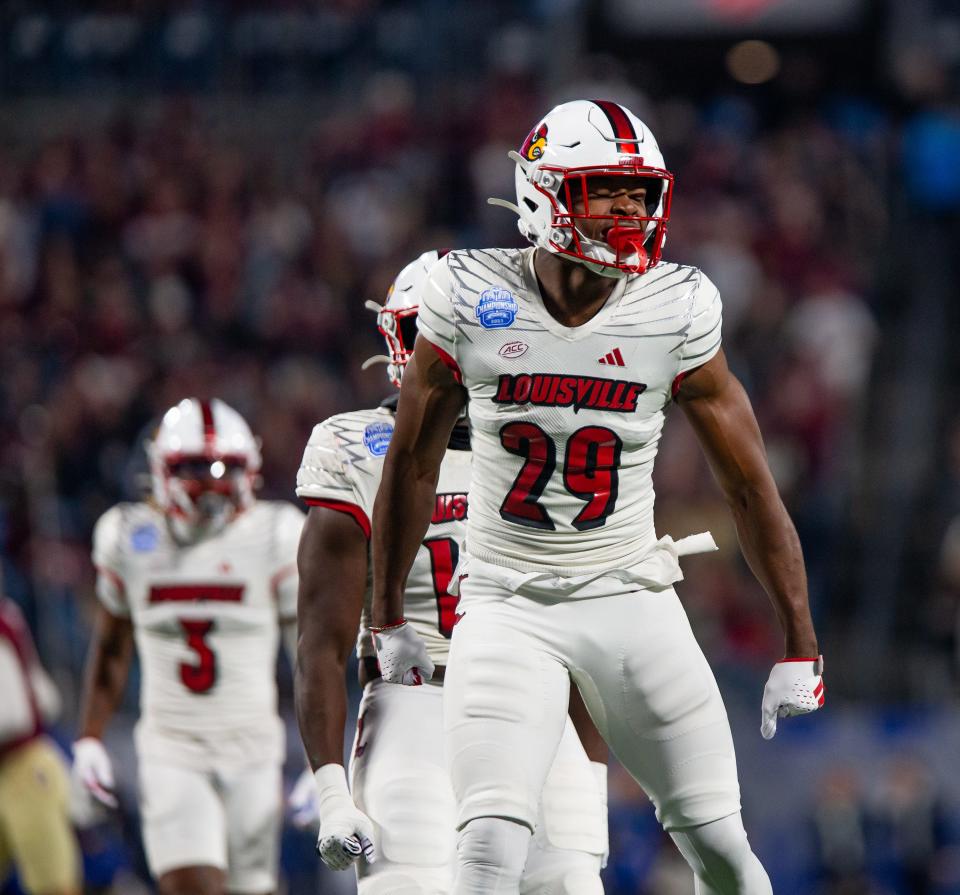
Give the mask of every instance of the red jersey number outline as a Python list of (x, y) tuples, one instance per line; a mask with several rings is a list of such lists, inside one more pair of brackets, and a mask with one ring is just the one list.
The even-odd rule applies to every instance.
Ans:
[[(587, 503), (572, 521), (573, 527), (581, 531), (602, 527), (615, 508), (618, 492), (622, 439), (607, 427), (585, 426), (572, 433), (567, 442), (562, 473), (563, 485), (570, 494)], [(512, 421), (500, 429), (501, 445), (510, 453), (521, 457), (524, 461), (500, 508), (500, 516), (507, 521), (541, 530), (556, 530), (556, 525), (546, 509), (538, 502), (556, 467), (556, 445), (552, 438), (537, 424), (526, 421)]]
[(448, 640), (452, 635), (453, 628), (456, 623), (456, 609), (460, 598), (449, 593), (449, 587), (459, 559), (459, 544), (453, 537), (438, 537), (427, 539), (423, 543), (430, 555), (432, 579), (436, 599), (438, 618), (438, 631)]
[(217, 681), (217, 656), (206, 641), (207, 635), (215, 629), (215, 621), (211, 619), (188, 619), (180, 618), (179, 622), (185, 634), (187, 646), (196, 654), (196, 665), (184, 662), (179, 665), (180, 678), (185, 687), (195, 694), (202, 694), (209, 692)]

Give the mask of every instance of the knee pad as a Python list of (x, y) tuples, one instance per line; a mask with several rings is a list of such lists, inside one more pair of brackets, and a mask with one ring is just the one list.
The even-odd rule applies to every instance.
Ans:
[(468, 822), (458, 836), (458, 867), (454, 890), (455, 895), (518, 895), (521, 877), (526, 860), (531, 833), (529, 828), (519, 823), (501, 818), (491, 817), (481, 817)]
[(422, 869), (451, 867), (455, 852), (454, 830), (455, 824), (455, 810), (449, 784), (439, 769), (429, 768), (416, 768), (413, 773), (394, 777), (381, 783), (380, 788), (366, 799), (368, 814), (378, 827), (378, 850), (381, 857), (390, 862)]
[(566, 757), (559, 753), (549, 773), (540, 797), (540, 815), (534, 842), (545, 847), (601, 855), (608, 851), (607, 817), (606, 806), (601, 799), (595, 776), (582, 750), (580, 756)]

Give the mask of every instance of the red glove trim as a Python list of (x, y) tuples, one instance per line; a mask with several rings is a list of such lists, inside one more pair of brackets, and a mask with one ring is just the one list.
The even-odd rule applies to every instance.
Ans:
[(378, 627), (374, 626), (370, 626), (370, 631), (374, 633), (380, 633), (387, 630), (398, 628), (406, 624), (406, 619), (402, 617), (398, 620)]

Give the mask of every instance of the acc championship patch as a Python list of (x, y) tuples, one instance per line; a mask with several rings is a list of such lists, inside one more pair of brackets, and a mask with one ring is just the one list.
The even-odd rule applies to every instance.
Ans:
[(369, 453), (374, 456), (380, 457), (386, 454), (394, 429), (393, 425), (388, 423), (379, 422), (370, 424), (364, 429), (363, 436), (363, 442)]
[(156, 526), (151, 524), (146, 524), (138, 527), (131, 532), (131, 543), (132, 547), (135, 552), (151, 552), (156, 548), (159, 540), (159, 532)]
[(493, 287), (481, 293), (480, 299), (475, 309), (475, 314), (481, 326), (488, 329), (508, 328), (514, 323), (518, 310), (518, 305), (511, 292), (500, 287)]

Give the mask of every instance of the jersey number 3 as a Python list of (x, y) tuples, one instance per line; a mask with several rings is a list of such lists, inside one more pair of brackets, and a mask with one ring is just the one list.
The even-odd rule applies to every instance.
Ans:
[[(569, 493), (587, 503), (572, 521), (573, 528), (583, 531), (601, 527), (614, 509), (618, 494), (618, 479), (622, 442), (618, 435), (609, 429), (598, 426), (587, 426), (573, 432), (567, 443), (562, 473), (564, 486)], [(500, 515), (505, 520), (536, 529), (555, 530), (555, 523), (539, 500), (556, 467), (556, 445), (549, 435), (536, 424), (529, 422), (510, 422), (500, 430), (500, 443), (510, 453), (523, 458), (524, 462), (500, 508)]]
[(181, 681), (190, 691), (200, 694), (208, 692), (215, 685), (217, 674), (216, 656), (205, 639), (215, 626), (214, 620), (180, 619), (180, 624), (186, 637), (187, 646), (196, 654), (196, 664), (181, 663), (179, 669)]

